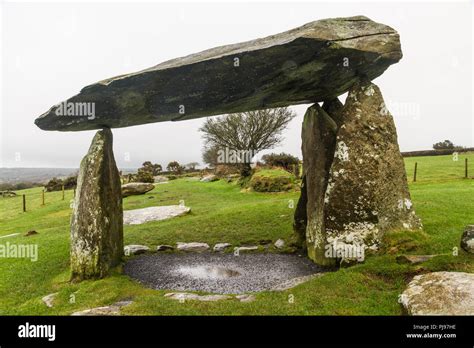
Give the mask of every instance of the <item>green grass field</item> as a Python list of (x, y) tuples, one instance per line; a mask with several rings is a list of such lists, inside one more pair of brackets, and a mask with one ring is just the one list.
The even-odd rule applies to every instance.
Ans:
[[(284, 292), (258, 292), (255, 302), (243, 303), (236, 300), (209, 302), (187, 301), (183, 303), (162, 297), (167, 292), (148, 289), (121, 274), (119, 269), (106, 279), (73, 284), (69, 282), (69, 227), (71, 191), (66, 191), (66, 199), (62, 200), (62, 192), (46, 193), (46, 204), (41, 207), (41, 188), (18, 191), (19, 196), (15, 198), (0, 198), (0, 237), (15, 233), (20, 235), (0, 239), (0, 243), (37, 244), (39, 252), (37, 261), (15, 258), (0, 258), (0, 315), (68, 315), (75, 311), (110, 304), (120, 300), (132, 298), (134, 303), (122, 309), (123, 314), (164, 315), (402, 315), (402, 309), (398, 302), (398, 297), (413, 276), (424, 272), (444, 270), (474, 272), (474, 257), (460, 250), (457, 256), (453, 255), (453, 247), (459, 247), (461, 233), (465, 225), (474, 224), (474, 154), (460, 154), (457, 162), (449, 156), (406, 158), (406, 165), (412, 197), (417, 213), (423, 220), (424, 230), (419, 232), (395, 231), (387, 235), (384, 249), (366, 259), (365, 263), (324, 275)], [(193, 209), (189, 215), (165, 221), (125, 227), (125, 244), (144, 244), (154, 248), (157, 244), (197, 241), (210, 243), (227, 242), (237, 245), (257, 242), (263, 239), (290, 239), (293, 210), (289, 201), (297, 202), (298, 192), (271, 193), (241, 192), (239, 185), (222, 182), (202, 183), (192, 178), (183, 178), (159, 185), (146, 195), (124, 198), (124, 210), (157, 205), (177, 204), (181, 199)], [(400, 265), (395, 262), (396, 256), (402, 253), (417, 254), (443, 254), (420, 265)], [(52, 292), (59, 292), (53, 308), (45, 307), (40, 298)], [(469, 179), (464, 179), (464, 159), (467, 155), (473, 168)], [(414, 162), (419, 162), (417, 183), (412, 183)], [(27, 212), (23, 214), (21, 193), (27, 195)], [(40, 233), (29, 237), (23, 235), (31, 229)]]

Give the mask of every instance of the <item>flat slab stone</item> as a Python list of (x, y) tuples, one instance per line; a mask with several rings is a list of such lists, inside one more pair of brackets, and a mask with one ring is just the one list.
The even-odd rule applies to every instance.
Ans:
[(285, 282), (293, 279), (320, 273), (324, 271), (308, 259), (296, 255), (267, 253), (269, 254), (244, 254), (237, 256), (233, 254), (213, 253), (156, 253), (140, 255), (128, 261), (124, 266), (124, 273), (148, 287), (176, 291), (201, 291), (219, 294), (242, 294), (292, 286), (296, 286), (299, 282), (289, 284)]
[(434, 272), (426, 274), (415, 276), (401, 296), (402, 304), (407, 312), (411, 315), (474, 315), (474, 274), (461, 272)]
[(120, 301), (108, 306), (97, 307), (80, 311), (75, 312), (70, 315), (72, 316), (115, 316), (120, 315), (120, 312), (121, 308), (130, 304), (134, 302), (132, 301)]
[[(155, 122), (174, 121), (297, 104), (307, 104), (331, 99), (346, 92), (361, 75), (373, 80), (391, 65), (399, 61), (402, 56), (398, 33), (386, 25), (374, 22), (365, 16), (354, 17), (327, 19), (311, 22), (288, 31), (260, 39), (214, 48), (184, 57), (173, 59), (141, 71), (110, 78), (85, 87), (76, 95), (54, 106), (35, 120), (36, 125), (43, 130), (76, 131), (96, 129), (105, 126), (112, 128), (125, 127)], [(94, 105), (94, 116), (83, 110)]]
[(177, 245), (177, 250), (179, 251), (192, 252), (201, 252), (209, 250), (210, 246), (206, 243), (196, 242), (192, 242), (188, 243), (178, 242)]
[(141, 224), (153, 221), (158, 221), (167, 219), (186, 214), (190, 212), (191, 208), (183, 206), (177, 205), (173, 205), (169, 206), (159, 206), (123, 211), (123, 219), (124, 225), (134, 225)]

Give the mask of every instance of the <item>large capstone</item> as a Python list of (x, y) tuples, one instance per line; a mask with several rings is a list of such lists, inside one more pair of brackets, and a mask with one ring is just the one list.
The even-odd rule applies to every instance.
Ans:
[(123, 218), (121, 188), (120, 176), (115, 161), (112, 149), (112, 133), (110, 129), (105, 128), (96, 133), (88, 152), (81, 162), (71, 223), (71, 268), (73, 280), (79, 280), (103, 277), (107, 275), (110, 268), (115, 266), (120, 262), (123, 255)]
[(218, 47), (184, 57), (174, 59), (144, 70), (107, 79), (85, 87), (78, 94), (55, 106), (36, 119), (35, 123), (43, 130), (75, 131), (97, 129), (105, 126), (113, 128), (157, 122), (182, 120), (215, 115), (330, 100), (345, 92), (363, 75), (371, 79), (381, 75), (390, 65), (399, 61), (402, 56), (398, 34), (394, 29), (361, 16), (354, 17), (319, 20), (282, 33), (251, 41)]

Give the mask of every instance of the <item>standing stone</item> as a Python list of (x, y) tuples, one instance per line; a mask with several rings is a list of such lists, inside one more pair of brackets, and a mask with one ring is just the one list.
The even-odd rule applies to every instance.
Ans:
[(306, 183), (306, 193), (307, 197), (306, 210), (306, 217), (307, 221), (306, 232), (306, 245), (308, 257), (321, 266), (333, 266), (335, 263), (335, 259), (325, 257), (325, 248), (327, 244), (324, 214), (324, 195), (326, 191), (329, 170), (334, 152), (335, 138), (337, 127), (336, 123), (331, 118), (318, 104), (313, 104), (307, 111), (304, 117), (302, 132), (302, 136), (303, 171)]
[(107, 275), (110, 268), (115, 266), (120, 262), (123, 255), (123, 218), (121, 188), (119, 172), (116, 166), (112, 148), (112, 133), (110, 129), (104, 128), (96, 133), (88, 152), (81, 162), (71, 223), (71, 262), (72, 280), (81, 280), (95, 278), (101, 278)]
[(338, 118), (342, 121), (337, 134), (335, 152), (330, 169), (326, 192), (324, 196), (325, 226), (330, 241), (347, 243), (355, 245), (376, 246), (385, 231), (398, 228), (417, 229), (421, 227), (421, 223), (415, 214), (409, 193), (404, 162), (399, 150), (395, 125), (392, 117), (388, 111), (378, 87), (369, 81), (361, 81), (351, 88), (345, 104)]

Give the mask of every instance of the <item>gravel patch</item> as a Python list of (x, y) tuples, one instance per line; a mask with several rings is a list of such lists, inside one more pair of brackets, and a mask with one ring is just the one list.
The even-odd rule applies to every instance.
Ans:
[(156, 289), (187, 291), (191, 290), (222, 294), (237, 294), (270, 290), (293, 279), (316, 274), (324, 271), (308, 259), (299, 255), (277, 254), (242, 254), (238, 256), (231, 254), (192, 253), (188, 254), (149, 254), (141, 255), (130, 260), (124, 265), (124, 273), (146, 286)]

